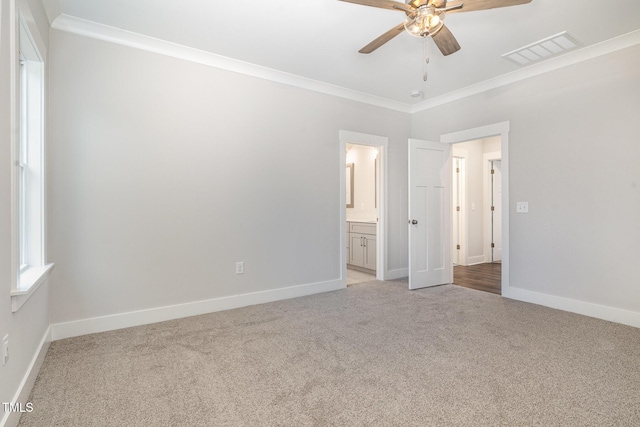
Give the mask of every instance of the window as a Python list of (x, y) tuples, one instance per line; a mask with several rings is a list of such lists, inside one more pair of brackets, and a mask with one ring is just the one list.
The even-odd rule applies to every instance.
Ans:
[(14, 87), (15, 93), (15, 115), (17, 134), (15, 142), (14, 157), (16, 167), (14, 185), (15, 218), (14, 229), (16, 234), (14, 251), (15, 283), (12, 293), (13, 311), (17, 310), (44, 279), (52, 266), (45, 263), (44, 226), (44, 96), (44, 61), (24, 20), (20, 15), (18, 30), (18, 51), (16, 56), (19, 61)]

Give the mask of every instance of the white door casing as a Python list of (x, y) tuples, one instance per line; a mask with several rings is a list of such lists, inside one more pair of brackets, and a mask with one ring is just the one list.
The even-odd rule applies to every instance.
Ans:
[(501, 261), (502, 259), (502, 226), (502, 185), (501, 160), (493, 160), (492, 164), (494, 172), (492, 175), (492, 200), (494, 208), (492, 211), (492, 241), (493, 245), (492, 262)]
[[(503, 209), (502, 192), (502, 154), (499, 150), (494, 152), (488, 152), (483, 154), (483, 196), (486, 207), (483, 217), (483, 252), (484, 262), (493, 262), (496, 254), (495, 248), (491, 248), (493, 243), (499, 250), (499, 258), (494, 261), (502, 260), (502, 213)], [(494, 174), (490, 173), (495, 162), (500, 162), (500, 171), (494, 170)], [(499, 230), (500, 234), (498, 242), (494, 237), (495, 226)], [(495, 190), (499, 191), (499, 195), (494, 194)], [(494, 184), (500, 187), (498, 189), (494, 188)], [(499, 208), (498, 216), (494, 215)], [(493, 205), (494, 210), (490, 210)], [(495, 173), (499, 175), (494, 177)]]
[(466, 211), (467, 207), (466, 198), (466, 174), (465, 170), (466, 166), (466, 157), (453, 156), (453, 149), (452, 151), (452, 203), (451, 207), (452, 217), (452, 261), (454, 265), (467, 265), (467, 261), (466, 248), (468, 244), (466, 232), (467, 224), (467, 218)]
[(409, 144), (409, 247), (409, 289), (415, 289), (451, 283), (451, 240), (451, 146), (443, 143), (410, 139)]
[(460, 253), (459, 249), (461, 244), (460, 239), (460, 224), (461, 220), (460, 215), (460, 184), (459, 180), (460, 162), (460, 158), (453, 158), (452, 163), (452, 216), (453, 214), (452, 223), (452, 261), (454, 265), (460, 265)]

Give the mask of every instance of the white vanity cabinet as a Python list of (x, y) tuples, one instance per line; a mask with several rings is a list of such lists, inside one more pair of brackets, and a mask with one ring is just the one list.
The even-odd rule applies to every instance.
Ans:
[(375, 272), (377, 255), (376, 244), (376, 223), (354, 222), (348, 222), (348, 264), (352, 267), (358, 267)]

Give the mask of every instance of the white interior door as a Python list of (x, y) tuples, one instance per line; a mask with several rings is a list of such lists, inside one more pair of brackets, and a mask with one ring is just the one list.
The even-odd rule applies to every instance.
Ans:
[(501, 160), (494, 160), (492, 163), (493, 174), (492, 175), (492, 200), (494, 209), (492, 211), (492, 241), (493, 245), (492, 249), (492, 261), (494, 262), (503, 260), (502, 259), (502, 188)]
[(409, 288), (414, 289), (451, 283), (452, 268), (451, 257), (451, 181), (450, 144), (410, 139), (409, 148)]

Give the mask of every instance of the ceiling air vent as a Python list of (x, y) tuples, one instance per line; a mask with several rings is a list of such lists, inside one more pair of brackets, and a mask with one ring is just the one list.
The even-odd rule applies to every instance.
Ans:
[(578, 42), (565, 31), (560, 33), (520, 48), (504, 54), (503, 53), (502, 57), (511, 61), (520, 66), (524, 66), (533, 63), (551, 58), (551, 57), (560, 55), (581, 46)]

